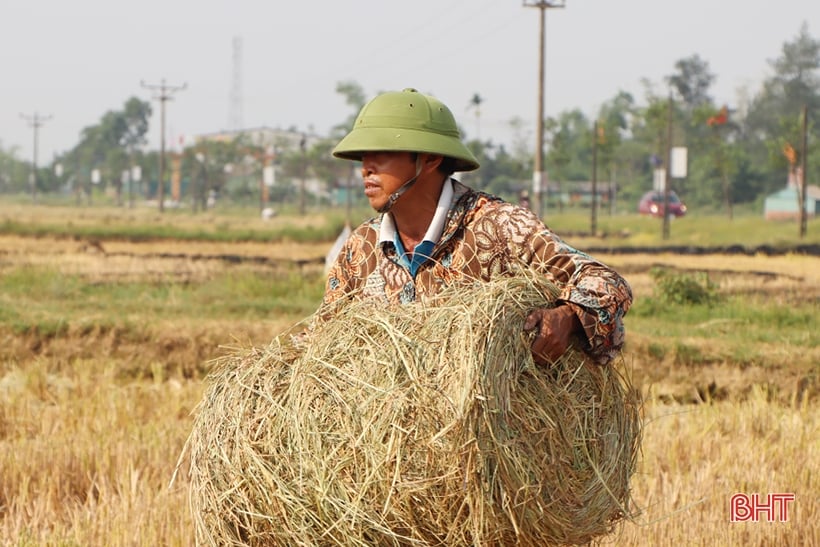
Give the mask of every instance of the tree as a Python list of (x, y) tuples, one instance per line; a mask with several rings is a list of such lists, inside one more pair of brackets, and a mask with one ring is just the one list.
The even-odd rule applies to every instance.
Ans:
[(710, 72), (708, 63), (696, 54), (687, 58), (681, 59), (675, 63), (676, 72), (670, 75), (666, 79), (669, 85), (676, 91), (689, 112), (700, 105), (712, 103), (712, 99), (709, 95), (709, 89), (715, 79), (715, 75)]
[(119, 113), (121, 127), (120, 144), (128, 150), (132, 151), (146, 143), (145, 135), (147, 134), (149, 127), (149, 120), (152, 113), (152, 108), (150, 102), (140, 100), (135, 97), (132, 97), (126, 101), (123, 111)]
[(513, 135), (510, 154), (516, 158), (527, 164), (526, 170), (532, 172), (533, 154), (530, 145), (532, 134), (527, 128), (526, 122), (521, 117), (513, 117), (507, 123)]
[(100, 169), (105, 180), (112, 184), (116, 191), (118, 205), (122, 205), (122, 173), (131, 166), (135, 150), (144, 143), (151, 111), (151, 104), (133, 97), (126, 101), (122, 111), (111, 110), (105, 113), (98, 124), (86, 127), (81, 132), (80, 141), (71, 152), (69, 164), (73, 169), (75, 180), (80, 183), (90, 177), (90, 172), (94, 169)]
[(726, 124), (712, 124), (711, 128), (713, 135), (710, 155), (714, 164), (714, 169), (717, 173), (720, 181), (723, 192), (723, 201), (726, 212), (730, 221), (733, 217), (733, 206), (734, 198), (732, 190), (732, 179), (738, 168), (738, 151), (736, 145), (727, 139), (726, 132), (731, 130), (731, 126), (726, 127)]
[[(785, 141), (796, 145), (795, 135), (802, 108), (806, 105), (810, 121), (820, 119), (820, 40), (814, 39), (809, 33), (807, 23), (802, 24), (799, 34), (791, 41), (783, 44), (781, 56), (769, 62), (775, 74), (763, 82), (761, 90), (750, 103), (744, 135), (746, 148), (753, 159), (755, 169), (767, 174), (768, 181), (765, 191), (770, 192), (783, 185), (786, 163), (781, 152)], [(811, 180), (820, 179), (820, 162), (809, 162), (811, 171), (805, 175)], [(814, 139), (820, 138), (820, 124), (812, 124), (811, 135)]]
[(784, 44), (781, 57), (769, 62), (775, 72), (775, 76), (770, 80), (771, 86), (769, 90), (794, 104), (806, 104), (814, 108), (820, 107), (820, 97), (818, 93), (820, 86), (820, 76), (817, 71), (820, 67), (820, 41), (813, 39), (808, 32), (808, 25), (803, 23), (801, 30), (794, 42)]
[[(220, 195), (226, 193), (229, 173), (234, 165), (239, 165), (242, 161), (243, 154), (240, 150), (245, 145), (240, 138), (228, 141), (203, 140), (184, 150), (182, 161), (182, 171), (190, 174), (190, 189), (193, 210), (207, 210), (209, 194)], [(235, 191), (240, 195), (245, 196), (249, 191), (243, 186), (242, 190)]]
[[(644, 82), (646, 89), (646, 98), (647, 104), (639, 107), (636, 112), (635, 120), (632, 126), (633, 141), (639, 144), (644, 156), (641, 162), (648, 176), (647, 184), (652, 180), (652, 171), (663, 164), (666, 151), (667, 129), (668, 125), (670, 100), (654, 93), (648, 83)], [(651, 187), (644, 187), (643, 192)]]
[(482, 142), (476, 138), (465, 143), (481, 166), (479, 170), (462, 174), (461, 177), (464, 182), (480, 190), (489, 192), (500, 196), (511, 197), (528, 187), (525, 181), (529, 172), (525, 167), (529, 164), (519, 162), (507, 152), (503, 145), (497, 145), (490, 141)]
[(354, 112), (343, 122), (333, 127), (331, 137), (340, 137), (352, 128), (359, 112), (366, 102), (365, 94), (361, 85), (354, 81), (350, 80), (338, 82), (336, 86), (336, 93), (343, 95), (345, 98), (345, 103), (353, 108)]
[(485, 99), (478, 94), (479, 93), (474, 93), (469, 102), (468, 109), (472, 109), (474, 111), (476, 122), (476, 139), (480, 141), (480, 127), (481, 105)]
[(598, 119), (599, 132), (597, 145), (598, 151), (599, 163), (608, 175), (610, 185), (610, 212), (614, 211), (616, 200), (616, 183), (619, 179), (618, 174), (619, 167), (628, 165), (629, 159), (622, 151), (624, 138), (630, 138), (636, 108), (634, 98), (630, 93), (619, 91), (616, 96), (603, 104), (599, 110)]
[(339, 188), (344, 188), (346, 200), (348, 223), (350, 222), (350, 208), (352, 204), (352, 194), (358, 186), (354, 186), (355, 169), (351, 162), (332, 157), (332, 151), (337, 142), (336, 138), (318, 139), (307, 152), (307, 158), (310, 170), (316, 178), (322, 181), (328, 190), (332, 192)]
[[(136, 163), (135, 155), (138, 149), (145, 145), (147, 141), (145, 137), (149, 128), (149, 121), (152, 112), (152, 108), (150, 102), (142, 101), (132, 96), (125, 104), (122, 114), (124, 125), (124, 130), (121, 140), (121, 144), (127, 155), (127, 169), (132, 168)], [(129, 178), (130, 187), (129, 196), (129, 207), (133, 207), (133, 191), (135, 182)], [(121, 200), (121, 186), (118, 189), (118, 200)]]
[(30, 172), (30, 168), (26, 164), (19, 156), (19, 148), (14, 146), (7, 149), (0, 144), (0, 192), (6, 193), (19, 192), (25, 192), (27, 189), (27, 178)]

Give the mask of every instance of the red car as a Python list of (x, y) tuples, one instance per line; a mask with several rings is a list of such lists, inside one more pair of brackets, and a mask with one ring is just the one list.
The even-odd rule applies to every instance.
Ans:
[[(649, 191), (640, 200), (638, 206), (639, 213), (663, 218), (664, 196), (663, 192), (657, 191)], [(678, 217), (684, 216), (687, 210), (686, 205), (682, 202), (674, 191), (669, 191), (669, 211), (671, 216)]]

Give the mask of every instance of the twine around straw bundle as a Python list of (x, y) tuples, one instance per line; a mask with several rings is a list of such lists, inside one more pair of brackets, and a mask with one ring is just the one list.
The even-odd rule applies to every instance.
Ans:
[(630, 514), (630, 484), (640, 440), (640, 415), (635, 393), (615, 367), (593, 365), (573, 349), (550, 368), (534, 366), (522, 324), (530, 309), (551, 305), (556, 295), (554, 287), (523, 276), (445, 290), (433, 305), (417, 303), (388, 309), (371, 301), (356, 301), (341, 308), (331, 320), (317, 325), (304, 344), (296, 345), (284, 334), (264, 348), (255, 348), (223, 358), (211, 376), (186, 449), (190, 452), (191, 500), (198, 543), (212, 545), (320, 545), (359, 546), (388, 545), (527, 545), (582, 544), (612, 531), (613, 525)]

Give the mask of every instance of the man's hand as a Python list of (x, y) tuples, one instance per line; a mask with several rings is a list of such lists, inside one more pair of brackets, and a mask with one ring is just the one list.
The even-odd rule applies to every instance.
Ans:
[(570, 346), (574, 335), (582, 330), (582, 326), (577, 316), (569, 306), (563, 305), (552, 309), (540, 308), (532, 311), (526, 319), (523, 327), (525, 331), (536, 330), (536, 334), (531, 346), (532, 355), (536, 364), (543, 365), (548, 365), (562, 356)]

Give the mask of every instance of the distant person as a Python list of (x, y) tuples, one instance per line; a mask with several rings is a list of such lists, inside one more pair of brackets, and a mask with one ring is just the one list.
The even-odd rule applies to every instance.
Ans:
[(342, 299), (376, 299), (387, 304), (407, 303), (434, 295), (458, 279), (490, 280), (495, 275), (513, 275), (517, 265), (529, 268), (561, 289), (556, 307), (532, 310), (523, 328), (537, 331), (531, 348), (535, 362), (544, 365), (559, 358), (575, 341), (598, 364), (607, 364), (618, 354), (624, 342), (623, 318), (633, 301), (630, 286), (617, 272), (561, 241), (529, 208), (508, 203), (495, 196), (473, 190), (452, 177), (453, 173), (476, 170), (480, 165), (463, 143), (451, 110), (435, 98), (410, 89), (380, 94), (362, 108), (351, 131), (334, 147), (333, 156), (360, 161), (364, 193), (378, 216), (363, 223), (350, 234), (329, 270), (320, 316), (329, 312), (331, 304)]
[(531, 209), (531, 205), (529, 197), (529, 194), (527, 190), (522, 190), (519, 194), (519, 198), (518, 202), (519, 206), (527, 209)]

